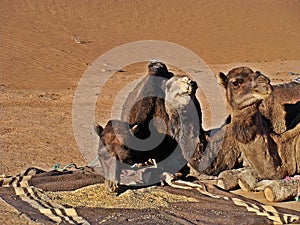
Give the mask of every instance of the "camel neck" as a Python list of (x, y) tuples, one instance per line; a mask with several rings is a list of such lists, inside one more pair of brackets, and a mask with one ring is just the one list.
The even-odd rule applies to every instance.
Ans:
[(237, 120), (241, 120), (239, 119), (241, 118), (247, 119), (246, 118), (252, 119), (254, 115), (256, 115), (257, 114), (259, 110), (258, 109), (259, 105), (258, 104), (254, 104), (252, 105), (239, 110), (233, 110), (232, 115), (232, 119), (233, 121)]
[(260, 114), (258, 110), (258, 105), (252, 105), (248, 107), (238, 111), (232, 114), (232, 119), (231, 124), (232, 122), (232, 128), (237, 140), (243, 143), (248, 143), (254, 140), (257, 133), (262, 125), (261, 124), (261, 118)]

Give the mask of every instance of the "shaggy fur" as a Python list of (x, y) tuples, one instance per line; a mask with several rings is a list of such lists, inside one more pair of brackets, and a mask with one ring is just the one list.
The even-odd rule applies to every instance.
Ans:
[[(149, 159), (153, 159), (158, 163), (170, 156), (172, 153), (170, 162), (173, 166), (168, 165), (168, 161), (164, 166), (167, 168), (160, 168), (165, 172), (174, 173), (171, 168), (178, 168), (178, 170), (185, 165), (187, 161), (194, 153), (198, 145), (205, 145), (204, 132), (201, 126), (202, 119), (200, 105), (195, 96), (197, 85), (187, 77), (173, 77), (167, 82), (166, 89), (166, 100), (159, 107), (165, 109), (166, 104), (166, 117), (165, 121), (167, 128), (164, 133), (160, 133), (156, 128), (156, 124), (151, 122), (146, 118), (133, 126), (126, 122), (115, 120), (108, 122), (104, 129), (98, 126), (96, 129), (100, 138), (99, 156), (101, 163), (104, 168), (104, 175), (110, 177), (115, 184), (119, 181), (120, 169), (116, 166), (119, 162), (131, 165), (148, 161)], [(148, 151), (140, 151), (127, 146), (135, 143), (134, 138), (139, 137), (146, 138), (145, 133), (148, 134), (143, 128), (150, 125), (151, 137), (157, 135), (157, 137), (162, 137), (162, 141), (154, 148)], [(138, 104), (140, 107), (138, 115), (144, 113), (145, 108)], [(155, 116), (156, 108), (157, 105), (153, 105), (154, 109), (150, 111), (152, 113), (151, 117)], [(153, 100), (154, 103), (155, 98), (145, 98), (142, 102)], [(179, 150), (176, 154), (172, 154), (176, 148), (179, 143)], [(149, 116), (149, 111), (144, 114)], [(104, 154), (107, 149), (108, 155)], [(194, 125), (198, 122), (199, 126)], [(109, 185), (114, 186), (110, 182)], [(200, 130), (202, 133), (198, 134)], [(188, 171), (182, 171), (187, 173)]]
[[(281, 84), (276, 85), (272, 85), (272, 92), (268, 97), (263, 99), (259, 107), (259, 110), (262, 114), (269, 122), (271, 129), (276, 133), (280, 134), (287, 130), (294, 128), (300, 121), (300, 83), (292, 81), (292, 82)], [(235, 74), (243, 74), (243, 76), (247, 76), (255, 72), (247, 67), (240, 67), (234, 69), (229, 72), (228, 76)], [(226, 77), (224, 73), (220, 73), (219, 78), (220, 85), (224, 85), (224, 81), (226, 82)], [(238, 78), (229, 84), (229, 88), (234, 88), (233, 84), (242, 81)], [(232, 93), (229, 90), (226, 94), (228, 99)], [(239, 93), (238, 96), (242, 98), (243, 93)], [(234, 103), (232, 104), (237, 104), (242, 107), (238, 102)], [(233, 109), (236, 106), (232, 105)], [(257, 71), (256, 73), (261, 73)]]
[(263, 101), (259, 109), (267, 119), (271, 121), (273, 131), (279, 134), (287, 130), (294, 128), (300, 121), (300, 83), (299, 83), (293, 81), (288, 83), (273, 85), (273, 91), (271, 95)]
[(201, 110), (200, 105), (195, 95), (197, 88), (197, 83), (193, 81), (187, 76), (175, 76), (167, 81), (166, 86), (166, 94), (165, 105), (169, 120), (168, 126), (170, 135), (177, 140), (181, 147), (183, 151), (185, 158), (189, 161), (193, 155), (198, 154), (203, 151), (203, 149), (206, 145), (205, 133), (202, 127), (202, 114)]
[[(232, 140), (238, 147), (243, 157), (244, 164), (257, 170), (258, 176), (262, 179), (275, 179), (282, 178), (287, 175), (292, 175), (299, 172), (299, 166), (297, 160), (299, 160), (299, 126), (280, 135), (273, 132), (269, 125), (269, 121), (265, 118), (259, 110), (259, 106), (262, 101), (268, 98), (271, 93), (272, 89), (270, 84), (270, 80), (259, 72), (251, 73), (248, 68), (241, 67), (231, 70), (227, 76), (221, 73), (219, 76), (220, 82), (226, 90), (226, 98), (232, 109), (232, 118), (231, 123), (225, 126), (227, 135), (225, 136)], [(225, 148), (220, 150), (227, 152), (230, 151)]]
[[(135, 134), (134, 134), (128, 123), (117, 120), (109, 120), (104, 129), (99, 126), (95, 131), (103, 131), (98, 134), (100, 138), (100, 143), (98, 153), (104, 177), (107, 178), (106, 182), (107, 188), (109, 192), (117, 192), (119, 188), (119, 184), (121, 179), (122, 169), (128, 170), (132, 166), (138, 165), (136, 167), (137, 170), (140, 166), (147, 166), (149, 161), (158, 163), (169, 157), (176, 148), (178, 144), (173, 138), (165, 134), (156, 133), (156, 136), (159, 141), (156, 146), (151, 149), (146, 151), (140, 148), (136, 149), (129, 146), (134, 145), (136, 136), (140, 136)], [(183, 156), (177, 154), (175, 158), (173, 156), (173, 162), (175, 163), (184, 164), (184, 160)], [(158, 175), (155, 176), (160, 176), (161, 171), (164, 171), (172, 173), (174, 171), (168, 171), (168, 168), (159, 167), (154, 172)], [(132, 170), (136, 170), (133, 167)], [(156, 180), (159, 178), (153, 178)]]
[(146, 151), (141, 151), (133, 149), (127, 147), (126, 143), (131, 143), (134, 137), (133, 134), (129, 128), (129, 123), (117, 120), (109, 120), (102, 132), (99, 135), (101, 140), (103, 144), (107, 149), (108, 152), (114, 157), (121, 162), (127, 164), (132, 165), (136, 163), (143, 163), (151, 159), (155, 159), (157, 163), (163, 160), (170, 155), (175, 148), (177, 143), (176, 143), (168, 136), (161, 134), (164, 138), (162, 142), (153, 149)]
[[(157, 163), (163, 160), (171, 154), (177, 146), (177, 142), (172, 138), (166, 134), (166, 128), (168, 121), (168, 117), (165, 110), (165, 106), (164, 97), (165, 99), (164, 87), (166, 80), (172, 77), (173, 73), (169, 72), (165, 64), (155, 61), (148, 64), (148, 74), (134, 89), (129, 95), (124, 104), (122, 114), (122, 121), (113, 120), (108, 122), (103, 130), (99, 125), (96, 129), (101, 141), (99, 148), (99, 158), (104, 171), (105, 177), (111, 179), (108, 185), (111, 190), (116, 192), (117, 184), (120, 180), (121, 166), (119, 162), (130, 165), (138, 163), (144, 163), (153, 158)], [(136, 143), (135, 138), (142, 140), (149, 138), (155, 136), (160, 142), (157, 146), (147, 151), (141, 151), (131, 146)], [(160, 123), (155, 123), (158, 117), (164, 121)], [(179, 161), (182, 160), (182, 156), (178, 158)]]
[[(146, 138), (150, 135), (148, 127), (150, 122), (153, 118), (158, 117), (165, 121), (169, 120), (166, 113), (164, 102), (165, 94), (164, 90), (166, 81), (171, 78), (175, 74), (169, 72), (165, 64), (161, 62), (156, 61), (152, 62), (148, 65), (148, 75), (144, 77), (141, 81), (128, 96), (124, 104), (122, 112), (121, 120), (128, 121), (132, 128), (135, 124), (140, 130), (144, 130), (144, 134), (140, 133), (139, 138)], [(156, 123), (156, 127), (162, 134), (165, 127), (161, 127), (160, 123)]]
[(207, 136), (207, 147), (202, 149), (206, 151), (197, 151), (197, 153), (190, 161), (191, 166), (197, 170), (201, 174), (212, 175), (216, 176), (220, 174), (223, 170), (229, 170), (242, 167), (242, 163), (243, 163), (241, 155), (242, 155), (240, 150), (236, 139), (232, 138), (232, 127), (225, 125), (223, 127), (215, 130), (212, 136)]

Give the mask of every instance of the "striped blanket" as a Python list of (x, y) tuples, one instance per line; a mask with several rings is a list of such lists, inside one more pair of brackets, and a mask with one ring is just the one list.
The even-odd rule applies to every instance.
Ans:
[[(165, 195), (166, 200), (169, 204), (151, 207), (153, 199), (143, 197), (143, 193), (137, 189), (126, 190), (133, 196), (139, 196), (138, 198), (146, 201), (150, 207), (132, 208), (114, 206), (107, 207), (110, 203), (95, 206), (85, 205), (74, 205), (66, 203), (63, 204), (50, 197), (48, 193), (57, 193), (62, 191), (66, 193), (79, 190), (84, 187), (88, 187), (96, 184), (100, 184), (104, 182), (104, 178), (87, 167), (79, 169), (72, 169), (64, 171), (45, 171), (35, 168), (29, 168), (24, 172), (15, 176), (0, 176), (0, 196), (3, 200), (21, 213), (26, 215), (30, 220), (44, 224), (130, 224), (134, 223), (139, 224), (249, 224), (283, 224), (300, 223), (300, 212), (262, 204), (257, 202), (222, 190), (212, 185), (195, 184), (195, 188), (187, 189), (176, 188), (168, 186), (160, 186), (153, 189), (148, 189), (148, 192), (154, 196), (158, 192), (171, 194), (173, 196), (185, 196), (176, 201), (168, 201), (169, 195)], [(138, 201), (134, 197), (130, 197), (130, 201)], [(119, 198), (119, 196), (111, 196), (111, 198)], [(175, 184), (181, 186), (180, 181)], [(89, 194), (85, 192), (87, 199)], [(164, 194), (160, 197), (164, 199)]]

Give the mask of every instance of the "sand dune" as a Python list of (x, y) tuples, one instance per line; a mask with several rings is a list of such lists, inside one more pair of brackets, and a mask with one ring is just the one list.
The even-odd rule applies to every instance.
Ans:
[[(69, 87), (74, 88), (87, 67), (86, 63), (90, 63), (110, 49), (122, 44), (135, 41), (152, 39), (170, 41), (188, 48), (195, 52), (209, 64), (219, 64), (236, 62), (286, 60), (300, 59), (300, 47), (299, 43), (300, 35), (300, 1), (236, 1), (232, 0), (226, 1), (183, 1), (171, 1), (167, 0), (159, 1), (108, 1), (24, 1), (16, 2), (3, 0), (0, 4), (1, 33), (0, 37), (1, 47), (0, 60), (1, 82), (13, 88), (42, 89), (56, 89)], [(74, 38), (76, 36), (89, 43), (81, 45), (75, 43)]]
[[(142, 40), (161, 40), (173, 42), (190, 49), (196, 53), (209, 65), (213, 72), (226, 71), (237, 65), (248, 65), (267, 74), (274, 83), (287, 81), (297, 77), (300, 72), (300, 1), (296, 0), (283, 1), (279, 0), (267, 1), (255, 0), (251, 1), (217, 0), (210, 1), (186, 0), (118, 1), (107, 0), (97, 1), (92, 0), (78, 1), (45, 1), (33, 0), (17, 1), (1, 0), (0, 5), (0, 120), (0, 174), (15, 174), (30, 166), (40, 167), (48, 170), (56, 163), (66, 164), (72, 162), (82, 165), (86, 164), (76, 145), (72, 128), (72, 103), (77, 84), (89, 65), (101, 55), (114, 47), (130, 42)], [(101, 96), (98, 120), (108, 120), (114, 92), (107, 91)], [(115, 80), (107, 85), (107, 90), (119, 90), (127, 80)], [(131, 66), (126, 73), (138, 76), (145, 74), (146, 68)], [(83, 44), (75, 43), (76, 36)], [(209, 120), (209, 115), (204, 115), (205, 121)]]
[[(134, 41), (154, 39), (174, 42), (190, 49), (196, 53), (209, 65), (213, 72), (226, 71), (237, 65), (248, 65), (265, 73), (272, 78), (272, 82), (282, 82), (290, 80), (297, 76), (288, 75), (289, 70), (300, 75), (300, 13), (300, 1), (166, 1), (159, 1), (23, 1), (19, 2), (9, 1), (1, 1), (0, 14), (0, 37), (1, 49), (0, 53), (1, 117), (1, 161), (0, 173), (15, 173), (29, 166), (40, 166), (47, 169), (58, 162), (63, 164), (68, 162), (85, 163), (78, 149), (73, 135), (71, 119), (73, 97), (80, 78), (91, 63), (107, 51), (119, 45)], [(97, 109), (97, 119), (104, 122), (109, 119), (111, 107), (116, 90), (121, 89), (128, 81), (126, 77), (119, 79), (116, 75), (114, 80), (106, 85), (107, 91), (101, 93), (100, 104)], [(140, 76), (146, 73), (146, 66), (133, 66), (126, 68), (128, 76)], [(204, 122), (209, 121), (209, 116), (204, 105)], [(75, 43), (74, 37), (79, 37), (84, 44)]]
[[(92, 62), (107, 51), (119, 45), (134, 41), (154, 39), (174, 42), (190, 49), (199, 55), (211, 68), (215, 73), (228, 70), (236, 65), (248, 65), (271, 76), (273, 82), (283, 82), (294, 78), (295, 76), (282, 76), (290, 71), (300, 74), (300, 13), (300, 1), (165, 1), (105, 1), (1, 1), (0, 14), (0, 37), (1, 49), (0, 53), (1, 117), (1, 161), (0, 173), (17, 172), (30, 165), (42, 166), (48, 168), (57, 162), (66, 163), (71, 161), (84, 163), (74, 140), (71, 121), (72, 99), (80, 78)], [(117, 80), (118, 75), (114, 81), (106, 85), (108, 91), (101, 94), (98, 119), (104, 121), (108, 120), (113, 98), (113, 90), (119, 90), (129, 80)], [(146, 73), (145, 66), (130, 66), (127, 72), (128, 76), (140, 76)], [(85, 43), (80, 45), (74, 41), (75, 36)], [(204, 121), (209, 121), (209, 116), (204, 113)]]

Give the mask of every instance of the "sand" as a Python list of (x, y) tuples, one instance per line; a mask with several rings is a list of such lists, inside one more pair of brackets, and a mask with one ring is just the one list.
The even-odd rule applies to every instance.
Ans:
[[(84, 73), (97, 58), (114, 47), (130, 42), (144, 40), (160, 40), (173, 42), (190, 49), (200, 56), (215, 74), (221, 71), (226, 72), (235, 66), (246, 65), (271, 77), (273, 83), (285, 82), (298, 77), (300, 73), (300, 2), (296, 0), (282, 1), (262, 1), (258, 0), (250, 1), (207, 1), (186, 0), (178, 1), (107, 1), (15, 1), (1, 0), (0, 8), (0, 83), (0, 174), (17, 174), (31, 165), (48, 170), (56, 163), (66, 164), (72, 162), (82, 166), (87, 164), (78, 149), (72, 130), (72, 104), (77, 85)], [(138, 77), (146, 74), (145, 63), (126, 67), (127, 78), (118, 79), (117, 72), (114, 81), (106, 84), (107, 90), (102, 92), (97, 105), (97, 120), (103, 123), (109, 118), (110, 107), (117, 91), (133, 77)], [(206, 105), (202, 104), (204, 111), (204, 122), (210, 120), (205, 110)]]

